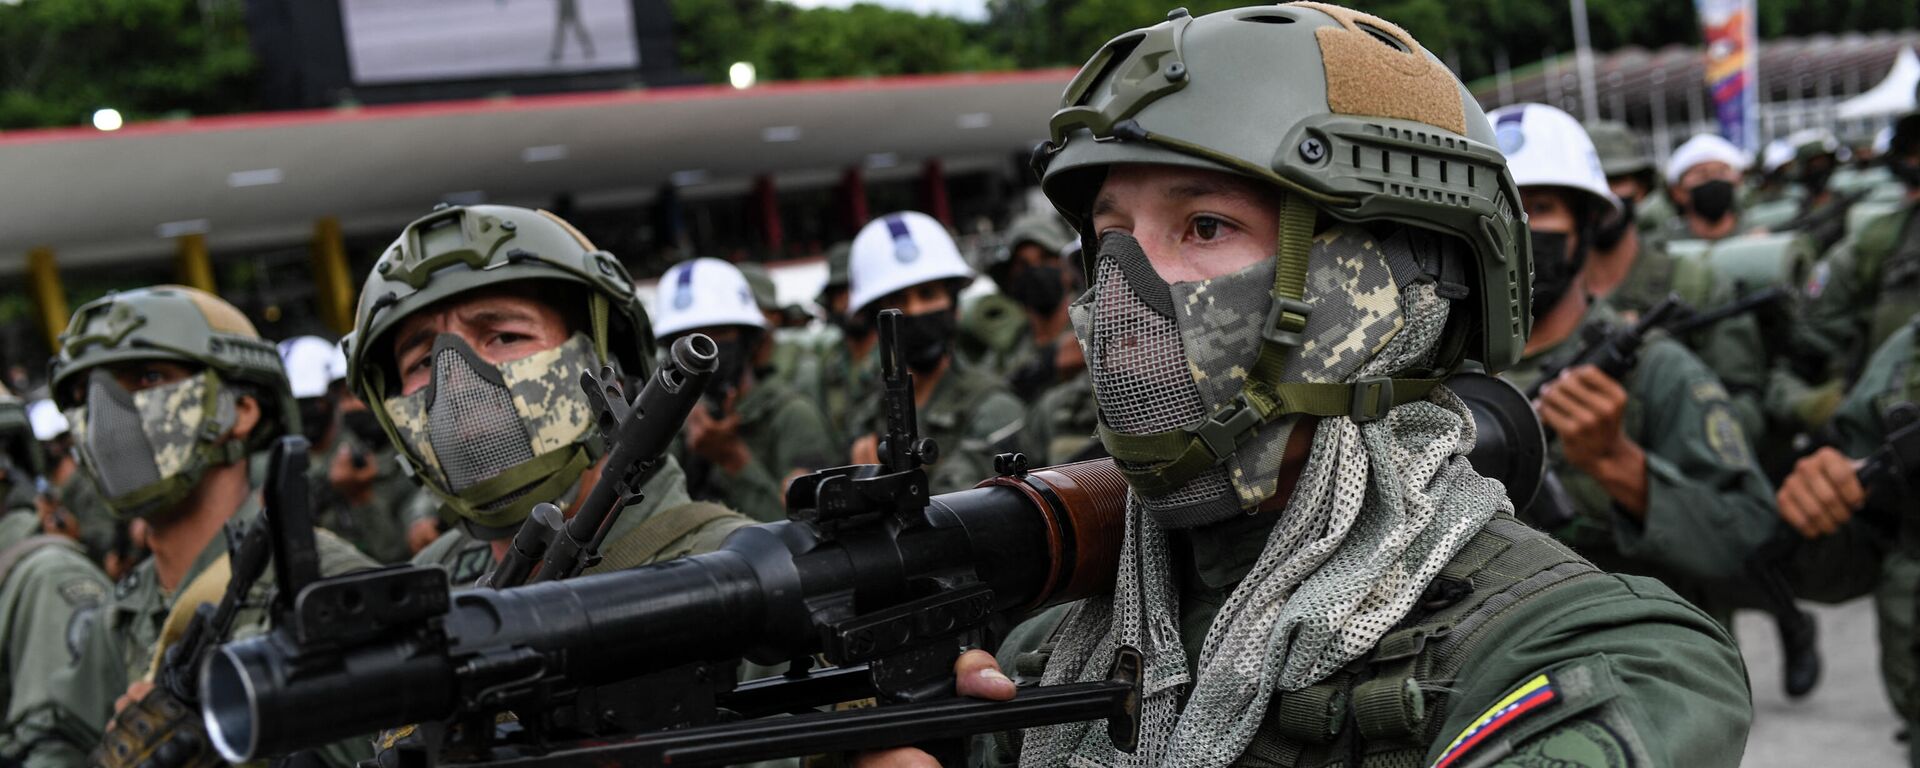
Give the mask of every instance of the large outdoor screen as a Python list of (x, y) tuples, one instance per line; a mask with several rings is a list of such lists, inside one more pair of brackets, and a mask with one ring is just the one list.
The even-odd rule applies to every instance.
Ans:
[(638, 68), (641, 54), (635, 37), (631, 0), (340, 0), (353, 81), (360, 85), (500, 77), (521, 77)]

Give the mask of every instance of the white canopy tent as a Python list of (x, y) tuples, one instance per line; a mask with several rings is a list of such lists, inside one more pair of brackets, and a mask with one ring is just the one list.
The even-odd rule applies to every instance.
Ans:
[(1870, 89), (1840, 104), (1836, 109), (1840, 119), (1853, 119), (1909, 112), (1916, 109), (1916, 88), (1920, 86), (1920, 59), (1911, 48), (1902, 48), (1885, 78)]

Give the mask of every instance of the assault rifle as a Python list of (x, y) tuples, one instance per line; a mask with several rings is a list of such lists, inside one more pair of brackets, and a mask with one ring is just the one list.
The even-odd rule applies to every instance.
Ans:
[(680, 337), (671, 345), (669, 353), (630, 404), (612, 367), (582, 372), (580, 382), (587, 395), (606, 448), (605, 470), (570, 521), (554, 503), (538, 503), (516, 533), (499, 565), (480, 579), (478, 586), (496, 589), (573, 577), (599, 562), (599, 548), (622, 510), (641, 499), (640, 488), (660, 469), (663, 458), (718, 363), (717, 345), (707, 336), (695, 333)]
[[(1008, 703), (954, 699), (952, 665), (964, 648), (987, 644), (1021, 615), (1104, 591), (1113, 582), (1124, 525), (1126, 485), (1110, 461), (1026, 471), (1023, 456), (998, 457), (1001, 474), (970, 490), (930, 496), (922, 463), (937, 456), (937, 446), (917, 435), (910, 378), (896, 348), (897, 311), (880, 314), (880, 357), (887, 421), (879, 447), (882, 464), (823, 469), (795, 480), (787, 494), (789, 521), (740, 528), (718, 551), (632, 569), (498, 590), (449, 591), (444, 570), (404, 567), (320, 581), (304, 589), (293, 621), (270, 635), (227, 645), (201, 678), (208, 733), (225, 757), (239, 762), (413, 722), (419, 747), (396, 757), (406, 765), (709, 765), (917, 744), (950, 761), (959, 759), (970, 734), (1105, 718), (1113, 743), (1130, 750), (1137, 730), (1141, 658), (1129, 648), (1117, 654), (1107, 681), (1030, 688)], [(735, 683), (740, 659), (766, 664), (789, 663), (780, 677)], [(823, 712), (816, 707), (869, 700), (877, 707)]]
[[(176, 641), (169, 645), (154, 669), (154, 689), (142, 700), (119, 711), (91, 762), (110, 768), (140, 765), (209, 766), (223, 764), (208, 747), (196, 709), (201, 702), (198, 682), (202, 670), (230, 636), (247, 596), (273, 561), (279, 585), (307, 583), (317, 571), (306, 475), (310, 443), (302, 436), (282, 436), (270, 451), (262, 512), (253, 521), (230, 520), (222, 530), (227, 542), (230, 575), (220, 601), (200, 604)], [(269, 608), (277, 618), (291, 606), (291, 593), (282, 588)], [(274, 558), (276, 550), (288, 556)]]

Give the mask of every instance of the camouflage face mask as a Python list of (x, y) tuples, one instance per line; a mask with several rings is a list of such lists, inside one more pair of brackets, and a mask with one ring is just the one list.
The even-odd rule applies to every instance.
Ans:
[(539, 501), (558, 501), (590, 462), (583, 444), (593, 425), (591, 408), (578, 382), (581, 372), (598, 364), (588, 336), (577, 333), (559, 346), (497, 365), (484, 361), (458, 335), (440, 334), (430, 353), (432, 379), (428, 386), (412, 394), (389, 397), (382, 406), (401, 447), (426, 481), (455, 511), (481, 528), (473, 533), (489, 538), (508, 533)]
[(217, 442), (236, 421), (236, 396), (210, 371), (201, 371), (182, 380), (130, 393), (105, 370), (97, 368), (89, 374), (86, 403), (66, 412), (76, 441), (80, 466), (100, 489), (108, 507), (119, 517), (146, 517), (173, 507), (195, 487), (207, 466), (228, 461), (245, 452), (236, 441), (223, 451)]
[[(1092, 288), (1070, 307), (1070, 317), (1084, 345), (1103, 425), (1116, 433), (1143, 435), (1193, 427), (1233, 401), (1242, 389), (1261, 347), (1261, 329), (1271, 304), (1276, 262), (1270, 258), (1233, 273), (1205, 280), (1168, 284), (1157, 275), (1137, 241), (1125, 233), (1109, 233), (1100, 242)], [(1399, 285), (1419, 274), (1417, 263), (1393, 264), (1363, 228), (1336, 225), (1316, 237), (1310, 252), (1304, 301), (1312, 307), (1300, 346), (1286, 361), (1280, 381), (1340, 383), (1348, 380), (1400, 329)], [(1289, 416), (1273, 422), (1242, 443), (1226, 459), (1167, 494), (1139, 495), (1141, 504), (1165, 527), (1185, 528), (1223, 520), (1273, 497), (1287, 440), (1298, 417)]]

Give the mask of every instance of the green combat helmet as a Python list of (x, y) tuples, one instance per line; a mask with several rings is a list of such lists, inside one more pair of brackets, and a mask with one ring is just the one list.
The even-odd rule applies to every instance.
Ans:
[(1599, 157), (1603, 174), (1608, 177), (1643, 175), (1650, 190), (1653, 184), (1655, 167), (1652, 159), (1639, 138), (1626, 124), (1614, 121), (1596, 121), (1585, 126)]
[[(377, 261), (361, 292), (353, 331), (345, 340), (349, 386), (367, 403), (411, 473), (458, 515), (475, 538), (494, 539), (509, 536), (536, 503), (560, 499), (599, 455), (600, 446), (579, 380), (583, 368), (614, 364), (624, 375), (642, 380), (652, 370), (653, 332), (625, 267), (611, 254), (596, 248), (572, 226), (549, 213), (515, 206), (444, 206), (408, 225)], [(584, 310), (583, 326), (562, 346), (497, 366), (478, 361), (464, 345), (434, 349), (434, 383), (417, 395), (401, 395), (399, 372), (391, 370), (392, 334), (405, 318), (461, 295), (517, 284), (543, 284), (564, 293), (562, 312)], [(442, 390), (462, 394), (435, 400)], [(453, 365), (449, 356), (458, 356), (466, 365)]]
[(35, 480), (45, 474), (43, 457), (34, 435), (25, 404), (0, 384), (0, 472), (5, 475), (0, 480), (0, 512), (4, 512), (22, 492), (29, 494), (35, 490)]
[[(60, 339), (60, 351), (51, 364), (50, 389), (56, 404), (66, 411), (79, 451), (79, 464), (100, 489), (107, 507), (118, 517), (146, 516), (172, 508), (194, 488), (207, 468), (241, 460), (283, 434), (299, 429), (298, 412), (274, 344), (262, 339), (251, 322), (233, 306), (212, 294), (184, 286), (164, 285), (105, 296), (78, 308)], [(180, 381), (135, 392), (126, 391), (104, 366), (139, 361), (170, 361), (196, 369), (194, 374)], [(262, 408), (262, 420), (244, 443), (219, 439), (233, 424), (239, 394), (254, 396)]]
[[(1531, 294), (1530, 246), (1517, 188), (1496, 145), (1494, 129), (1464, 85), (1409, 35), (1389, 22), (1344, 8), (1305, 2), (1240, 8), (1195, 18), (1178, 8), (1163, 23), (1121, 35), (1103, 46), (1071, 81), (1034, 160), (1046, 196), (1083, 236), (1087, 271), (1104, 261), (1090, 223), (1093, 200), (1112, 164), (1155, 164), (1227, 172), (1271, 184), (1280, 193), (1279, 236), (1264, 321), (1254, 318), (1259, 358), (1210, 377), (1203, 388), (1231, 381), (1234, 388), (1180, 427), (1160, 423), (1175, 416), (1144, 415), (1132, 428), (1110, 423), (1105, 399), (1099, 434), (1135, 490), (1149, 496), (1175, 495), (1224, 462), (1248, 460), (1297, 413), (1375, 420), (1393, 406), (1425, 397), (1438, 379), (1282, 380), (1295, 350), (1310, 342), (1307, 268), (1320, 215), (1347, 224), (1395, 223), (1458, 241), (1443, 258), (1425, 260), (1452, 309), (1432, 362), (1436, 375), (1473, 359), (1495, 372), (1519, 360), (1528, 329)], [(1242, 505), (1271, 494), (1271, 470), (1261, 467), (1241, 473), (1262, 485), (1241, 490)], [(1171, 317), (1179, 299), (1154, 310)], [(1088, 271), (1087, 285), (1099, 286), (1099, 276)]]

